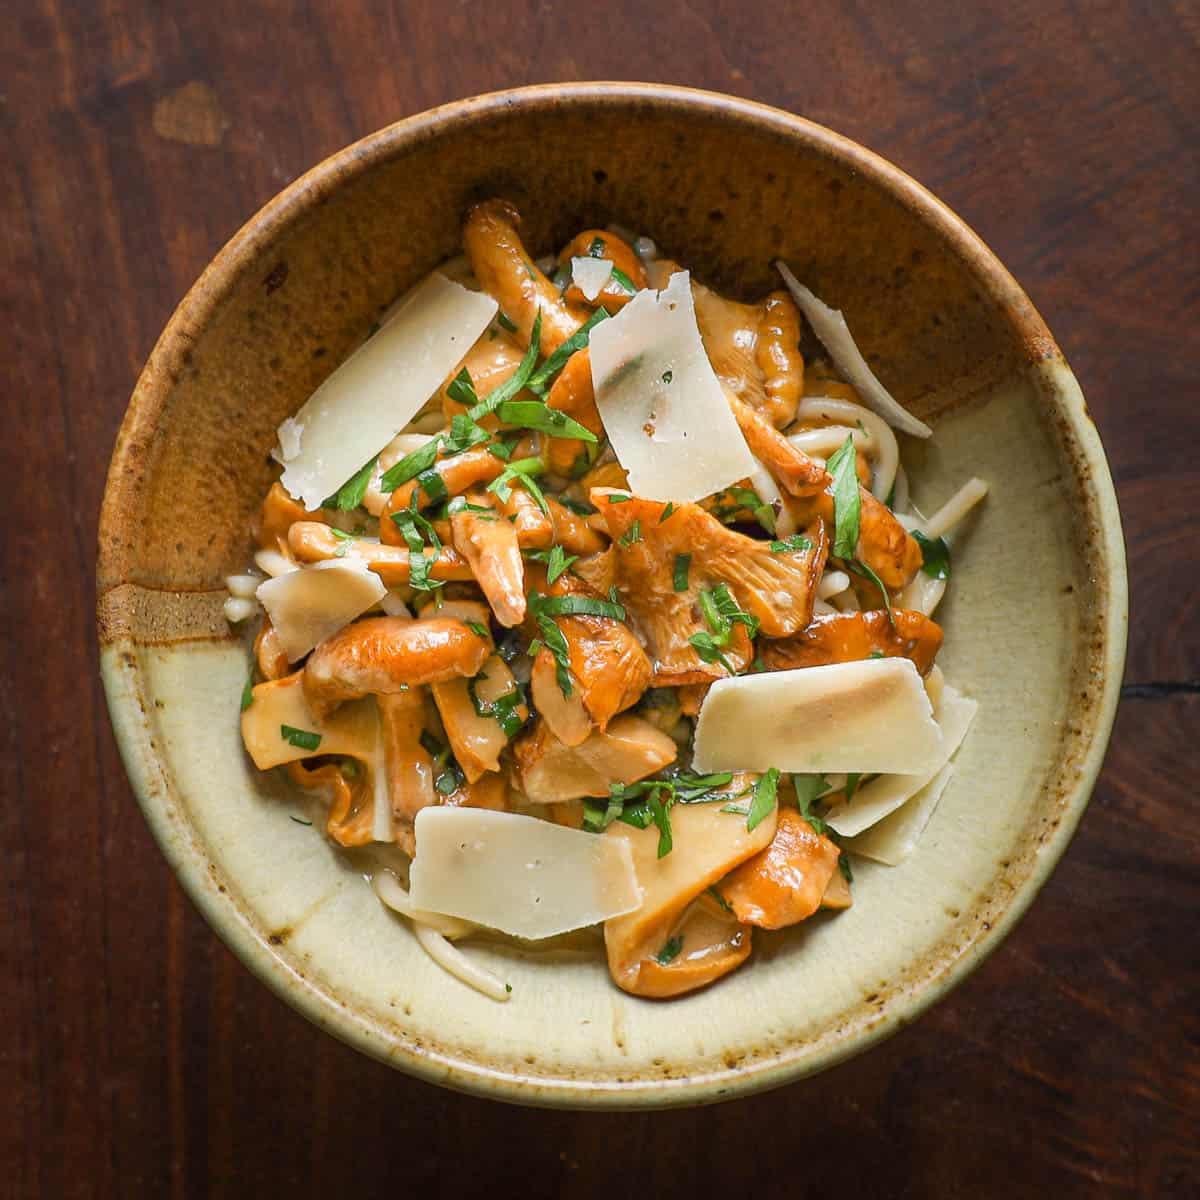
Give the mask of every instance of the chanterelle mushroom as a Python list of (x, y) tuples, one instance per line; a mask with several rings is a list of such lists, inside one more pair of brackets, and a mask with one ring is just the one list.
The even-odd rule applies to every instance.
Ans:
[(309, 704), (315, 713), (326, 714), (344, 701), (370, 694), (389, 694), (420, 685), (476, 674), (491, 652), (491, 641), (478, 635), (462, 622), (451, 618), (412, 620), (398, 617), (367, 618), (348, 626), (319, 646), (309, 658), (303, 673), (304, 691)]
[(808, 627), (792, 637), (763, 644), (762, 656), (767, 670), (781, 670), (863, 660), (869, 657), (909, 657), (922, 675), (928, 674), (943, 640), (942, 628), (922, 613), (910, 610), (894, 609), (846, 613), (827, 613), (816, 616)]
[(672, 806), (671, 813), (674, 848), (666, 857), (658, 857), (658, 831), (653, 827), (639, 830), (619, 822), (610, 825), (605, 836), (625, 839), (630, 846), (644, 901), (638, 910), (605, 922), (605, 937), (610, 971), (615, 982), (626, 991), (643, 996), (666, 997), (699, 988), (734, 969), (750, 953), (750, 930), (703, 901), (699, 913), (692, 909), (693, 902), (728, 872), (769, 845), (777, 828), (775, 811), (750, 831), (744, 815), (722, 812), (723, 806), (715, 802)]
[(605, 731), (595, 730), (580, 745), (569, 747), (558, 741), (542, 719), (514, 745), (514, 754), (519, 771), (521, 787), (530, 801), (540, 804), (554, 804), (585, 797), (608, 796), (611, 785), (633, 783), (646, 778), (674, 761), (678, 748), (673, 740), (648, 722), (631, 714), (623, 714), (613, 720)]
[[(700, 595), (724, 584), (742, 611), (751, 617), (767, 637), (785, 637), (806, 627), (811, 619), (814, 593), (828, 551), (824, 526), (819, 520), (807, 531), (808, 546), (797, 550), (772, 551), (769, 545), (728, 528), (695, 504), (667, 505), (607, 489), (593, 489), (591, 497), (614, 538), (612, 569), (619, 596), (654, 663), (656, 686), (701, 683), (728, 674), (719, 657), (705, 658), (703, 650), (688, 640), (699, 634), (714, 634)], [(720, 653), (733, 670), (743, 669), (751, 659), (750, 641), (744, 624), (734, 624)]]

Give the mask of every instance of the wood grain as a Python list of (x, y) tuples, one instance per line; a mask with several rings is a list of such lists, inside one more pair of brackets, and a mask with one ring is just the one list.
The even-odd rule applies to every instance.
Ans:
[[(0, 932), (0, 1195), (19, 1197), (371, 1195), (390, 1189), (457, 1194), (593, 1197), (632, 1187), (647, 1195), (762, 1194), (926, 1196), (1186, 1196), (1200, 1189), (1196, 1133), (1200, 1094), (1195, 945), (1200, 840), (1194, 818), (1200, 720), (1200, 527), (1196, 515), (1200, 325), (1196, 292), (1200, 9), (1178, 0), (782, 4), (616, 0), (600, 4), (290, 3), (157, 5), (145, 0), (15, 0), (0, 23), (2, 312), (8, 340), (0, 478), (8, 518), (0, 544), (0, 864), (5, 916)], [(97, 679), (92, 628), (94, 533), (109, 451), (135, 376), (173, 306), (224, 240), (281, 186), (328, 153), (389, 121), (463, 95), (532, 81), (626, 77), (693, 84), (768, 101), (831, 125), (888, 156), (940, 194), (987, 239), (1039, 305), (1076, 370), (1108, 450), (1125, 516), (1134, 600), (1126, 696), (1103, 777), (1073, 846), (1022, 926), (962, 989), (892, 1042), (813, 1081), (717, 1109), (630, 1116), (530, 1112), (452, 1095), (406, 1079), (330, 1040), (274, 999), (222, 947), (180, 893), (144, 826), (118, 762)]]

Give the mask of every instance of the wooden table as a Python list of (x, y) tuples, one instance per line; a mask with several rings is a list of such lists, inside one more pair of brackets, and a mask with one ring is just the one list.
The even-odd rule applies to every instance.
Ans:
[[(1196, 518), (1200, 309), (1197, 303), (1197, 5), (1166, 0), (772, 4), (622, 0), (600, 3), (285, 3), (14, 0), (0, 23), (5, 369), (0, 572), (0, 871), (5, 895), (0, 944), (0, 1194), (16, 1197), (451, 1195), (638, 1195), (1174, 1196), (1197, 1195), (1197, 779), (1200, 774), (1200, 523)], [(979, 231), (1028, 289), (1075, 367), (1107, 446), (1125, 517), (1133, 597), (1128, 682), (1105, 772), (1071, 850), (1020, 928), (968, 983), (910, 1030), (818, 1079), (722, 1108), (633, 1116), (535, 1112), (457, 1096), (405, 1078), (332, 1041), (279, 1002), (224, 949), (182, 895), (149, 835), (119, 764), (97, 676), (92, 617), (95, 526), (109, 452), (135, 376), (173, 306), (230, 233), (286, 182), (340, 146), (388, 122), (458, 96), (536, 81), (590, 78), (678, 81), (761, 99), (830, 125), (884, 154), (931, 187)]]

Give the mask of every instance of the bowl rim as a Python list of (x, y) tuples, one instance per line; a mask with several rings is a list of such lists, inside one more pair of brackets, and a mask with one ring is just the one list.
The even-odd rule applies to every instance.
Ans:
[(111, 613), (100, 622), (101, 672), (119, 749), (140, 807), (175, 876), (221, 940), (273, 991), (315, 1024), (371, 1056), (430, 1082), (495, 1099), (527, 1105), (626, 1109), (685, 1105), (728, 1099), (775, 1087), (823, 1070), (874, 1045), (910, 1023), (960, 983), (995, 950), (1022, 917), (1068, 846), (1097, 780), (1114, 722), (1125, 661), (1128, 605), (1124, 544), (1116, 496), (1104, 451), (1080, 390), (1042, 319), (1017, 282), (978, 236), (939, 199), (893, 164), (843, 135), (776, 107), (715, 92), (671, 85), (608, 81), (542, 84), (472, 96), (433, 108), (390, 124), (334, 153), (290, 183), (253, 215), (219, 251), (175, 309), (139, 376), (117, 438), (104, 493), (97, 564), (99, 604), (126, 581), (115, 577), (114, 540), (134, 510), (137, 479), (146, 466), (137, 445), (152, 434), (171, 385), (171, 369), (216, 307), (282, 230), (322, 199), (407, 146), (436, 137), (442, 131), (490, 119), (502, 109), (646, 105), (726, 116), (804, 142), (819, 153), (849, 163), (932, 228), (974, 272), (984, 293), (1022, 338), (1030, 364), (1048, 362), (1058, 373), (1055, 403), (1086, 463), (1095, 506), (1096, 540), (1108, 566), (1105, 608), (1100, 617), (1106, 644), (1089, 742), (1055, 825), (1002, 911), (920, 986), (897, 997), (879, 1018), (804, 1059), (793, 1045), (768, 1058), (682, 1078), (618, 1080), (542, 1076), (504, 1071), (449, 1053), (400, 1045), (285, 962), (213, 877), (170, 805), (168, 785), (142, 714), (145, 710), (133, 642), (112, 630)]

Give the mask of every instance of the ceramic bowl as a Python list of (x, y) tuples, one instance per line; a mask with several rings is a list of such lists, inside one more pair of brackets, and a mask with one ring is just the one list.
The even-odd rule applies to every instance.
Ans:
[[(221, 251), (172, 316), (137, 383), (113, 456), (100, 526), (99, 623), (103, 679), (124, 761), (151, 828), (184, 887), (222, 938), (277, 993), (321, 1027), (373, 1056), (431, 1081), (520, 1103), (601, 1107), (680, 1105), (748, 1093), (823, 1069), (905, 1025), (962, 979), (1013, 928), (1065, 848), (1094, 784), (1114, 716), (1126, 640), (1127, 589), (1119, 518), (1105, 455), (1075, 380), (1030, 300), (977, 237), (919, 184), (857, 144), (789, 114), (730, 97), (640, 84), (553, 85), (475, 98), (404, 120), (332, 156), (273, 199)], [(946, 626), (945, 673), (981, 705), (952, 782), (915, 855), (900, 868), (858, 867), (853, 910), (778, 934), (759, 935), (752, 962), (709, 990), (666, 1003), (631, 998), (612, 986), (602, 957), (473, 948), (514, 983), (513, 1000), (499, 1006), (442, 973), (320, 832), (291, 820), (297, 806), (253, 771), (238, 740), (238, 706), (249, 654), (222, 619), (222, 577), (248, 565), (248, 523), (273, 475), (268, 456), (278, 423), (296, 409), (394, 297), (459, 248), (460, 219), (469, 201), (495, 193), (517, 202), (534, 253), (555, 249), (580, 228), (612, 221), (643, 232), (718, 288), (750, 299), (777, 285), (768, 263), (781, 254), (825, 301), (843, 309), (870, 362), (900, 400), (935, 426), (935, 440), (903, 447), (918, 504), (934, 507), (971, 474), (990, 480), (991, 495), (955, 554), (953, 587), (938, 617)]]

